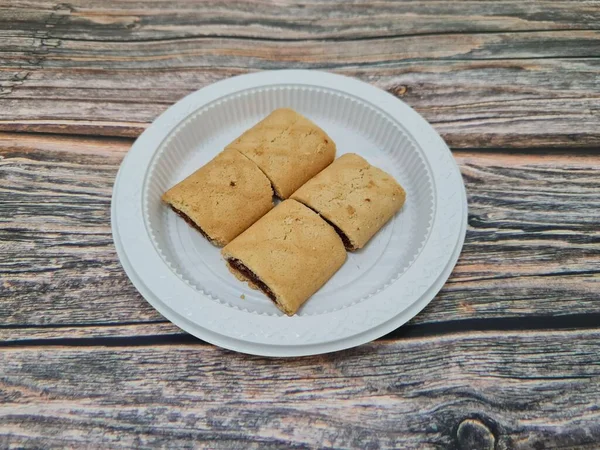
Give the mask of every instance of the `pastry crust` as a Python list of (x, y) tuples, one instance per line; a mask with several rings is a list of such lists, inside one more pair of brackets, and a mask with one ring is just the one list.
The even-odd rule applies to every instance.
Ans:
[(293, 200), (285, 200), (224, 248), (221, 253), (226, 260), (229, 268), (238, 278), (248, 281), (251, 286), (262, 290), (286, 315), (293, 315), (307, 299), (326, 283), (343, 264), (347, 256), (343, 243), (337, 234), (322, 218), (305, 206)]
[(337, 231), (347, 238), (344, 240), (346, 248), (351, 251), (362, 248), (385, 223), (389, 221), (405, 202), (406, 194), (404, 190), (391, 175), (371, 165), (361, 157), (352, 153), (343, 155), (295, 192), (291, 197), (312, 209), (337, 228)]
[(291, 109), (283, 108), (274, 111), (268, 116), (226, 147), (237, 150), (257, 164), (270, 180), (277, 196), (282, 199), (286, 199), (302, 185), (330, 164), (335, 158), (336, 146), (332, 139), (320, 128), (308, 119)]
[(168, 204), (191, 225), (196, 228), (215, 245), (224, 246), (245, 230), (257, 220), (273, 208), (273, 194), (270, 181), (250, 160), (235, 150), (225, 150), (201, 168), (163, 194), (162, 200)]

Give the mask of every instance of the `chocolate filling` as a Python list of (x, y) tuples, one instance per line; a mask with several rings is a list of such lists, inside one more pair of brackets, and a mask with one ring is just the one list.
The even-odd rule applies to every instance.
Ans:
[(350, 240), (344, 232), (336, 225), (326, 218), (319, 214), (319, 216), (331, 226), (332, 226), (341, 239), (343, 243), (345, 248), (348, 250), (355, 250), (355, 248), (352, 244)]
[(305, 206), (314, 212), (333, 228), (338, 235), (341, 239), (346, 250), (352, 251), (356, 249), (351, 242), (347, 235), (336, 225), (328, 219), (323, 216), (317, 211), (311, 207), (303, 203), (304, 207)]
[(234, 258), (232, 258), (227, 260), (228, 264), (235, 270), (251, 281), (254, 284), (266, 295), (275, 303), (277, 304), (276, 296), (264, 282), (246, 266), (239, 260)]
[(172, 210), (187, 222), (190, 226), (194, 228), (200, 233), (207, 239), (212, 242), (212, 240), (203, 229), (196, 224), (191, 218), (181, 211), (171, 205), (170, 205)]

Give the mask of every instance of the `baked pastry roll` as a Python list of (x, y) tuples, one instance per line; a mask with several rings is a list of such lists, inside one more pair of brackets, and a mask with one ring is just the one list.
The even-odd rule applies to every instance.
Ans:
[(259, 289), (269, 297), (281, 311), (290, 316), (294, 314), (306, 300), (328, 281), (343, 264), (347, 256), (343, 243), (333, 228), (309, 208), (293, 200), (285, 200), (221, 250), (231, 272), (242, 281), (247, 281), (251, 287)]
[(309, 120), (291, 109), (283, 108), (274, 111), (263, 120), (244, 133), (227, 147), (238, 151), (253, 161), (266, 175), (270, 180), (277, 196), (282, 199), (286, 199), (303, 184), (331, 163), (335, 159), (336, 145), (325, 132)]
[(224, 246), (273, 208), (273, 194), (270, 181), (253, 162), (235, 150), (225, 150), (201, 168), (163, 194), (162, 200), (171, 206), (173, 210), (217, 246)]
[(344, 242), (346, 249), (352, 251), (362, 248), (380, 228), (394, 216), (404, 204), (406, 196), (404, 189), (398, 184), (392, 176), (382, 170), (371, 165), (360, 156), (350, 153), (342, 156), (296, 191), (291, 197), (307, 206), (318, 213), (334, 227)]

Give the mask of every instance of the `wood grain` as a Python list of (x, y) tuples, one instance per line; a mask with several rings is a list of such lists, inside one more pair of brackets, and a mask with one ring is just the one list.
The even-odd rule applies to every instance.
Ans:
[[(596, 449), (600, 440), (600, 149), (600, 1), (393, 1), (187, 0), (180, 1), (146, 0), (70, 1), (20, 0), (0, 3), (0, 448), (209, 448), (512, 449)], [(213, 347), (179, 330), (154, 311), (131, 285), (118, 262), (110, 230), (110, 199), (117, 168), (136, 137), (166, 108), (188, 93), (227, 77), (263, 69), (304, 68), (328, 70), (365, 80), (406, 101), (426, 117), (453, 148), (468, 190), (469, 224), (464, 250), (448, 283), (429, 306), (407, 325), (370, 344), (330, 355), (280, 360), (241, 355)]]
[[(0, 261), (0, 296), (4, 305), (0, 310), (0, 336), (7, 340), (68, 338), (149, 335), (154, 326), (157, 334), (178, 333), (175, 328), (164, 329), (163, 319), (140, 296), (124, 274), (114, 250), (110, 229), (110, 199), (113, 182), (120, 162), (131, 144), (129, 139), (34, 135), (0, 133), (0, 251), (4, 256)], [(600, 288), (600, 235), (597, 225), (600, 221), (600, 160), (594, 152), (574, 154), (558, 151), (513, 154), (509, 152), (455, 151), (469, 194), (469, 226), (464, 250), (450, 280), (434, 301), (410, 323), (415, 326), (457, 328), (462, 320), (474, 327), (516, 327), (510, 320), (521, 320), (521, 326), (558, 317), (552, 326), (600, 320), (600, 307), (597, 301)], [(17, 333), (12, 330), (17, 327), (29, 328), (27, 332)], [(118, 330), (119, 323), (125, 323), (125, 330)]]
[(100, 3), (89, 0), (81, 0), (58, 3), (46, 1), (22, 1), (1, 5), (0, 36), (30, 36), (39, 30), (39, 23), (51, 23), (51, 37), (111, 41), (134, 41), (211, 36), (284, 40), (328, 39), (333, 40), (393, 37), (400, 35), (479, 32), (503, 32), (598, 29), (600, 18), (597, 1), (541, 1), (527, 2), (505, 1), (491, 3), (487, 1), (402, 1), (382, 0), (368, 4), (341, 0), (327, 1), (268, 1), (240, 0), (228, 2), (208, 1), (187, 2), (153, 1), (121, 1), (111, 0)]
[(144, 10), (138, 2), (109, 2), (100, 6), (91, 2), (62, 3), (28, 2), (5, 8), (0, 16), (0, 34), (4, 40), (0, 57), (0, 130), (126, 136), (135, 137), (166, 107), (192, 91), (229, 76), (265, 69), (308, 68), (329, 70), (363, 79), (400, 97), (429, 119), (451, 145), (457, 148), (533, 147), (597, 147), (600, 143), (599, 109), (600, 39), (598, 2), (504, 2), (492, 7), (489, 2), (410, 2), (378, 2), (371, 7), (353, 3), (340, 9), (340, 3), (271, 3), (237, 2), (226, 7), (214, 1), (195, 4), (156, 2)]
[[(65, 324), (50, 324), (42, 325), (38, 324), (4, 325), (0, 326), (0, 344), (17, 346), (22, 345), (29, 345), (34, 342), (40, 345), (63, 345), (76, 339), (87, 345), (102, 345), (106, 343), (114, 344), (120, 342), (124, 345), (128, 344), (137, 345), (141, 343), (148, 344), (155, 342), (168, 342), (172, 340), (180, 343), (194, 341), (199, 342), (171, 323), (160, 318), (153, 321), (129, 323), (124, 321), (114, 324), (109, 323), (88, 325), (76, 324), (71, 325)], [(48, 310), (48, 314), (53, 312)]]
[(597, 329), (561, 332), (508, 332), (468, 333), (394, 341), (380, 341), (332, 355), (293, 359), (271, 359), (246, 356), (191, 343), (133, 347), (33, 346), (4, 348), (0, 353), (0, 447), (54, 448), (79, 447), (93, 443), (99, 447), (254, 448), (356, 448), (367, 449), (406, 448), (433, 449), (484, 448), (492, 442), (496, 449), (552, 449), (565, 448), (594, 449), (600, 439), (600, 366), (597, 356), (600, 351), (600, 334)]

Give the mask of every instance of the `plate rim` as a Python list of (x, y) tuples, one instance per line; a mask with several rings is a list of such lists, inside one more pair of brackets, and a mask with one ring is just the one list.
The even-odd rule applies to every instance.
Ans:
[[(279, 70), (241, 75), (217, 82), (192, 93), (173, 105), (153, 122), (136, 141), (123, 160), (115, 181), (111, 205), (111, 225), (117, 254), (126, 273), (136, 288), (149, 303), (168, 320), (196, 337), (218, 346), (241, 352), (265, 356), (301, 356), (332, 352), (356, 346), (378, 338), (401, 326), (421, 311), (435, 296), (446, 282), (459, 257), (465, 239), (468, 211), (466, 191), (458, 166), (446, 144), (432, 126), (415, 111), (403, 102), (390, 94), (367, 83), (340, 75), (310, 70)], [(332, 83), (336, 85), (335, 89), (363, 99), (367, 94), (358, 95), (353, 89), (368, 90), (372, 95), (376, 90), (380, 97), (385, 94), (387, 100), (393, 99), (405, 111), (409, 111), (421, 129), (416, 131), (429, 133), (437, 145), (448, 153), (450, 164), (449, 170), (458, 174), (460, 201), (462, 208), (460, 229), (447, 261), (436, 278), (432, 279), (422, 294), (397, 314), (391, 313), (388, 320), (348, 336), (323, 342), (281, 345), (250, 341), (219, 333), (190, 320), (180, 313), (174, 310), (148, 287), (128, 257), (126, 247), (123, 243), (119, 232), (118, 209), (123, 202), (134, 200), (135, 190), (125, 200), (120, 189), (123, 176), (136, 152), (147, 151), (146, 142), (157, 134), (165, 136), (154, 144), (150, 159), (161, 146), (165, 138), (187, 117), (211, 101), (204, 98), (208, 92), (217, 98), (254, 86), (268, 86), (280, 84), (303, 84), (326, 88)], [(408, 130), (415, 142), (419, 141), (407, 126), (403, 127)], [(321, 316), (305, 316), (304, 320), (313, 320)], [(328, 83), (319, 84), (319, 79), (327, 79)], [(387, 113), (393, 116), (386, 108), (378, 107)], [(347, 84), (346, 89), (341, 89), (340, 84)], [(142, 240), (144, 236), (139, 236), (137, 240)]]

